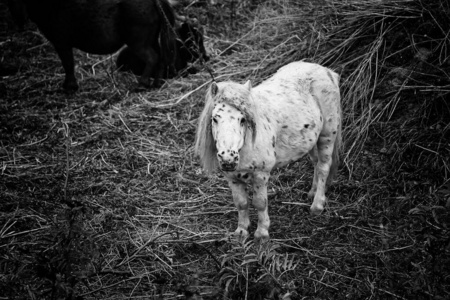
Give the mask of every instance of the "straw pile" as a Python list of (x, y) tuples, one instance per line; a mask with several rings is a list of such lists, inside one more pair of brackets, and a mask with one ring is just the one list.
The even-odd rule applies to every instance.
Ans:
[(386, 154), (393, 155), (397, 161), (410, 161), (417, 159), (416, 166), (432, 164), (439, 175), (448, 178), (449, 168), (448, 159), (448, 147), (450, 124), (450, 109), (448, 102), (450, 87), (450, 35), (450, 2), (444, 1), (401, 0), (388, 1), (358, 0), (350, 1), (326, 1), (325, 5), (313, 9), (308, 18), (303, 15), (298, 17), (308, 21), (312, 28), (305, 36), (303, 27), (296, 34), (309, 42), (308, 48), (301, 48), (291, 53), (272, 66), (268, 73), (291, 60), (308, 59), (320, 63), (336, 70), (342, 74), (343, 104), (345, 108), (347, 151), (346, 158), (348, 163), (353, 162), (359, 155), (372, 131), (376, 131), (384, 144)]

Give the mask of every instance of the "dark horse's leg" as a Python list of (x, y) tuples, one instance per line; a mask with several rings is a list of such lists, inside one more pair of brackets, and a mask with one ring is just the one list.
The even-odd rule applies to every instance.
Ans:
[(142, 45), (135, 50), (136, 55), (140, 58), (145, 62), (145, 66), (142, 74), (139, 79), (139, 83), (145, 86), (150, 86), (150, 78), (153, 78), (153, 86), (158, 87), (160, 86), (158, 75), (158, 71), (159, 65), (158, 61), (160, 60), (159, 56), (156, 50), (149, 46)]
[(175, 14), (168, 0), (141, 1), (135, 2), (131, 1), (122, 3), (122, 15), (123, 17), (121, 29), (125, 43), (138, 58), (144, 62), (145, 66), (142, 75), (140, 79), (140, 83), (149, 86), (150, 78), (154, 77), (153, 86), (157, 87), (161, 85), (160, 80), (161, 76), (169, 65), (174, 62), (175, 56), (175, 43), (176, 37), (173, 28), (175, 21)]
[(129, 47), (124, 47), (120, 52), (117, 58), (116, 64), (118, 69), (123, 72), (131, 71), (134, 74), (140, 76), (144, 73), (145, 63), (141, 60), (135, 55), (134, 54)]
[(74, 72), (74, 66), (73, 49), (69, 47), (54, 45), (54, 47), (61, 60), (63, 67), (65, 71), (65, 79), (63, 84), (63, 88), (68, 91), (76, 91), (78, 88), (78, 86)]
[(159, 25), (157, 22), (151, 23), (153, 22), (147, 23), (139, 22), (136, 19), (134, 24), (130, 22), (126, 25), (126, 30), (127, 34), (125, 42), (127, 45), (131, 53), (137, 57), (143, 63), (143, 71), (139, 79), (139, 83), (147, 87), (151, 86), (151, 78), (154, 78), (153, 85), (159, 85), (158, 74), (159, 62), (161, 59), (159, 53)]

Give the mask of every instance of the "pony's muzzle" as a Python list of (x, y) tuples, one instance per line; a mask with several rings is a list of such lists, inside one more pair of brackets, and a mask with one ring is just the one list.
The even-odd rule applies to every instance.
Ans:
[(235, 171), (237, 167), (237, 164), (236, 163), (232, 163), (222, 162), (220, 165), (221, 170), (226, 171)]
[(224, 171), (235, 171), (237, 168), (239, 161), (239, 156), (233, 151), (232, 150), (231, 155), (220, 154), (220, 153), (217, 154), (219, 162), (220, 169)]

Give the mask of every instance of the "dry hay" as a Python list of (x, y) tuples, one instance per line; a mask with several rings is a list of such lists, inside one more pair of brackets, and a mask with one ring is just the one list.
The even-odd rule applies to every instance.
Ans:
[[(450, 90), (450, 61), (449, 57), (450, 37), (450, 7), (448, 1), (396, 0), (394, 1), (351, 0), (347, 1), (326, 1), (324, 6), (313, 9), (306, 18), (303, 14), (297, 18), (306, 20), (312, 24), (312, 30), (305, 33), (304, 27), (295, 32), (305, 40), (310, 40), (308, 48), (304, 47), (291, 52), (267, 71), (270, 72), (289, 61), (305, 58), (320, 63), (338, 71), (342, 75), (343, 103), (345, 110), (346, 163), (350, 164), (357, 158), (369, 136), (371, 131), (378, 131), (385, 148), (385, 153), (394, 156), (396, 160), (409, 160), (408, 157), (420, 157), (417, 167), (424, 164), (432, 164), (440, 175), (448, 178), (449, 169), (448, 158), (444, 153), (448, 151), (450, 108), (447, 101)], [(399, 130), (386, 134), (386, 124), (397, 123)], [(405, 130), (399, 129), (406, 127), (410, 132), (405, 136)]]
[[(359, 38), (348, 39), (351, 24), (368, 26), (371, 17), (389, 18), (391, 14), (416, 11), (412, 8), (401, 10), (380, 1), (323, 1), (322, 7), (305, 2), (275, 0), (269, 1), (243, 1), (243, 6), (232, 6), (229, 0), (216, 7), (189, 7), (183, 13), (198, 18), (205, 28), (207, 47), (213, 55), (209, 66), (218, 80), (254, 80), (256, 84), (272, 73), (278, 66), (299, 58), (322, 62), (342, 71), (346, 109), (347, 160), (337, 182), (328, 192), (329, 202), (323, 216), (309, 217), (306, 193), (310, 187), (312, 168), (305, 161), (274, 173), (269, 189), (272, 240), (268, 245), (236, 244), (226, 235), (235, 228), (237, 218), (229, 190), (220, 176), (205, 177), (193, 153), (192, 148), (197, 118), (202, 108), (205, 88), (211, 78), (206, 71), (186, 78), (175, 78), (159, 90), (135, 91), (135, 76), (115, 72), (114, 56), (97, 56), (76, 52), (81, 90), (75, 94), (65, 94), (58, 90), (63, 77), (61, 65), (53, 49), (32, 25), (23, 33), (18, 33), (3, 19), (0, 44), (1, 62), (9, 72), (0, 83), (0, 153), (2, 170), (0, 184), (0, 283), (1, 297), (37, 299), (233, 299), (363, 299), (444, 299), (450, 296), (449, 219), (447, 165), (439, 163), (448, 149), (447, 122), (426, 104), (415, 106), (412, 117), (404, 112), (403, 98), (409, 94), (414, 105), (423, 99), (414, 97), (411, 81), (424, 67), (401, 69), (389, 68), (398, 60), (383, 59), (375, 77), (364, 70), (373, 70), (375, 65), (369, 57), (346, 53)], [(429, 157), (425, 149), (419, 157), (406, 149), (418, 146), (439, 153)], [(433, 92), (446, 94), (444, 80)], [(399, 5), (420, 3), (416, 1), (392, 1)], [(416, 131), (415, 122), (423, 122), (425, 130)], [(379, 41), (368, 36), (367, 48)], [(419, 170), (410, 161), (418, 158)], [(426, 95), (423, 103), (430, 103), (431, 95)], [(400, 85), (393, 95), (389, 88)]]

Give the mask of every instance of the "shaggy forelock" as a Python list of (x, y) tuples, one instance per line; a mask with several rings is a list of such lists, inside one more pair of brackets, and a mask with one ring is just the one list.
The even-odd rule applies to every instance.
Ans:
[(254, 105), (253, 100), (251, 96), (250, 90), (246, 87), (244, 85), (232, 82), (222, 82), (217, 84), (219, 89), (218, 94), (213, 98), (214, 103), (224, 103), (233, 107), (238, 110), (242, 113), (249, 124), (252, 132), (252, 142), (255, 143), (256, 133), (256, 125), (255, 110), (256, 106)]

